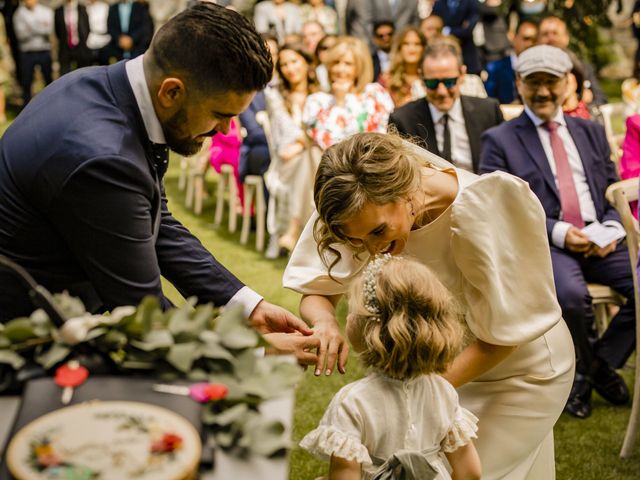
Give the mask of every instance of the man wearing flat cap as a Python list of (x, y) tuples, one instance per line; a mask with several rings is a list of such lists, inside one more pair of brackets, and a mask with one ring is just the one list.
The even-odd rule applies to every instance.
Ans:
[[(527, 181), (544, 208), (558, 300), (572, 334), (577, 356), (575, 381), (565, 410), (577, 418), (587, 418), (591, 413), (591, 393), (593, 388), (610, 403), (618, 405), (628, 403), (628, 389), (614, 369), (622, 367), (635, 346), (634, 291), (627, 247), (615, 239), (604, 246), (597, 246), (582, 229), (593, 223), (614, 239), (624, 233), (618, 214), (605, 198), (605, 191), (610, 184), (618, 180), (603, 127), (591, 121), (564, 116), (561, 106), (567, 92), (567, 74), (573, 68), (569, 56), (561, 49), (546, 45), (539, 45), (526, 50), (519, 56), (516, 65), (516, 86), (526, 108), (521, 116), (485, 132), (483, 136), (479, 171), (483, 173), (500, 170), (513, 174)], [(611, 287), (628, 299), (601, 338), (596, 340), (593, 330), (594, 313), (587, 286), (590, 282), (603, 284)]]

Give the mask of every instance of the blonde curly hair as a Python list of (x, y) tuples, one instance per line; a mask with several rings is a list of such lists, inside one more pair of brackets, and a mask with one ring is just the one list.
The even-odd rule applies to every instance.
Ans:
[(444, 372), (462, 348), (464, 333), (459, 307), (447, 289), (429, 268), (415, 260), (405, 257), (391, 257), (376, 268), (375, 289), (375, 302), (378, 310), (373, 314), (370, 307), (371, 293), (365, 291), (366, 275), (362, 275), (351, 285), (349, 300), (349, 318), (347, 328), (349, 338), (365, 366), (375, 369), (392, 378), (406, 380), (425, 374)]

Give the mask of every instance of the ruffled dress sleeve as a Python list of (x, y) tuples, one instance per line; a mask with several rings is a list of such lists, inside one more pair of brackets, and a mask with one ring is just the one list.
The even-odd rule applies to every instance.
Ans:
[(468, 410), (458, 405), (455, 411), (452, 424), (444, 439), (441, 444), (441, 447), (444, 452), (452, 452), (463, 446), (468, 444), (472, 439), (477, 438), (477, 426), (478, 418)]
[(300, 443), (301, 447), (321, 460), (329, 461), (332, 455), (365, 465), (371, 465), (372, 461), (367, 449), (362, 442), (363, 420), (357, 408), (357, 401), (350, 395), (352, 383), (340, 390), (332, 400), (323, 417), (318, 427), (304, 436)]
[(557, 302), (543, 208), (524, 180), (502, 172), (494, 172), (482, 176), (460, 192), (452, 210), (452, 234), (451, 245), (455, 262), (463, 277), (463, 295), (468, 308), (466, 318), (470, 330), (480, 340), (497, 345), (517, 345), (529, 342), (539, 337), (550, 329), (561, 319), (561, 311)]

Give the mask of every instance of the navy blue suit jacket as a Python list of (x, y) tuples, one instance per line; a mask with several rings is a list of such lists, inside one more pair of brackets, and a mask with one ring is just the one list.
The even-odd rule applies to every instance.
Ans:
[[(56, 292), (66, 289), (83, 300), (90, 311), (99, 311), (121, 305), (135, 305), (146, 295), (159, 296), (166, 307), (170, 304), (162, 295), (160, 275), (164, 276), (185, 296), (196, 295), (201, 302), (227, 303), (243, 284), (215, 260), (196, 238), (170, 214), (151, 150), (151, 145), (126, 74), (124, 61), (110, 66), (81, 69), (60, 78), (40, 93), (21, 113), (0, 139), (0, 252), (24, 267), (44, 286)], [(23, 288), (9, 272), (0, 270), (0, 321), (33, 311)]]
[[(481, 138), (481, 156), (478, 173), (485, 173), (497, 170), (508, 172), (525, 180), (541, 202), (547, 217), (547, 231), (550, 242), (552, 229), (560, 217), (561, 209), (559, 194), (554, 177), (535, 126), (525, 112), (519, 117), (486, 131)], [(610, 151), (603, 127), (594, 122), (565, 115), (567, 126), (580, 155), (595, 208), (598, 221), (614, 220), (620, 221), (619, 215), (605, 198), (605, 192), (608, 186), (618, 180), (614, 165), (610, 158)]]
[(515, 73), (513, 69), (510, 56), (506, 56), (498, 60), (488, 63), (486, 68), (488, 76), (485, 86), (488, 96), (498, 99), (501, 104), (509, 104), (519, 98), (516, 87), (515, 78)]
[(133, 42), (130, 58), (133, 58), (144, 53), (150, 44), (153, 34), (153, 22), (147, 7), (141, 3), (133, 2), (132, 6), (128, 32), (123, 32), (120, 21), (119, 9), (117, 3), (110, 6), (107, 21), (107, 32), (111, 37), (110, 42), (106, 47), (109, 56), (113, 56), (119, 60), (123, 59), (124, 52), (118, 45), (120, 35), (124, 34), (128, 35), (132, 38)]
[(450, 10), (448, 4), (447, 0), (436, 0), (433, 6), (432, 14), (439, 16), (443, 19), (444, 25), (450, 27), (450, 33), (459, 39), (461, 44), (463, 59), (469, 73), (479, 74), (481, 70), (481, 64), (478, 49), (474, 43), (473, 38), (473, 30), (479, 20), (478, 0), (458, 0), (458, 7), (454, 10)]

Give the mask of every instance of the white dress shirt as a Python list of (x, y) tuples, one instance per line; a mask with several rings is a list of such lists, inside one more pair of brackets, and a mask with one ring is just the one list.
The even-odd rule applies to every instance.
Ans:
[[(155, 112), (147, 84), (145, 79), (143, 63), (144, 54), (126, 63), (126, 70), (128, 79), (131, 86), (144, 123), (145, 129), (149, 138), (152, 143), (161, 144), (166, 144), (166, 140), (160, 123)], [(245, 285), (229, 300), (227, 306), (232, 307), (236, 305), (241, 305), (243, 309), (244, 315), (248, 318), (263, 297)]]
[[(582, 162), (578, 150), (568, 129), (562, 109), (558, 109), (552, 121), (559, 124), (557, 131), (567, 154), (579, 202), (581, 215), (585, 223), (597, 222), (597, 217), (594, 203), (591, 194)], [(558, 187), (555, 162), (551, 145), (550, 133), (544, 126), (544, 121), (535, 115), (526, 104), (524, 110), (536, 127), (537, 132), (556, 183), (556, 187)], [(551, 236), (553, 245), (564, 249), (566, 235), (572, 224), (564, 221), (558, 221), (554, 226)], [(604, 221), (603, 225), (618, 229), (624, 234), (624, 229), (620, 223), (614, 220)]]
[(451, 159), (453, 164), (457, 167), (473, 172), (473, 166), (471, 150), (464, 117), (462, 112), (461, 99), (457, 98), (452, 107), (448, 112), (441, 112), (430, 103), (428, 105), (434, 125), (438, 150), (442, 153), (444, 144), (444, 122), (443, 117), (445, 113), (449, 113), (449, 119), (448, 124), (451, 140)]
[(15, 31), (19, 44), (19, 50), (22, 52), (30, 52), (51, 51), (51, 46), (50, 37), (53, 32), (54, 26), (54, 11), (48, 7), (38, 4), (31, 9), (21, 4), (16, 11), (13, 17), (13, 22)]
[(109, 9), (109, 5), (105, 2), (100, 0), (90, 4), (86, 3), (86, 9), (89, 20), (90, 28), (90, 32), (87, 39), (87, 47), (92, 50), (97, 50), (105, 46), (109, 43), (111, 37), (107, 32), (107, 22)]

